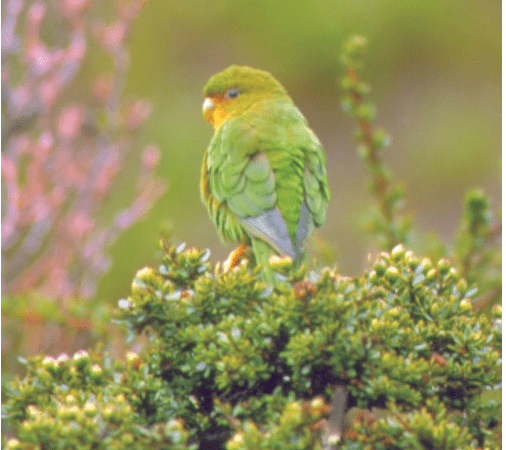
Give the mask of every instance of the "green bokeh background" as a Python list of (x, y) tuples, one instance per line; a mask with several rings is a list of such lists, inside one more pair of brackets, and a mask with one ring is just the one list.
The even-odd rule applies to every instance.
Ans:
[[(131, 62), (127, 83), (127, 95), (145, 97), (153, 103), (153, 111), (137, 147), (140, 151), (143, 143), (156, 142), (163, 152), (158, 174), (167, 181), (169, 188), (147, 217), (127, 231), (112, 247), (113, 266), (100, 282), (98, 298), (113, 302), (129, 293), (131, 279), (137, 270), (147, 264), (157, 265), (157, 243), (160, 230), (170, 221), (174, 241), (185, 241), (190, 245), (211, 249), (214, 261), (224, 258), (232, 247), (221, 243), (199, 199), (199, 179), (202, 154), (212, 136), (212, 129), (201, 118), (202, 88), (209, 77), (231, 64), (249, 65), (269, 71), (282, 82), (319, 137), (327, 152), (329, 181), (332, 195), (326, 226), (318, 231), (318, 237), (335, 249), (339, 270), (346, 275), (359, 274), (366, 263), (368, 251), (375, 251), (360, 226), (370, 204), (365, 172), (356, 153), (353, 135), (355, 124), (341, 112), (338, 80), (343, 73), (339, 58), (342, 45), (353, 34), (363, 34), (370, 42), (364, 76), (373, 87), (371, 98), (378, 109), (377, 125), (387, 129), (393, 143), (384, 156), (396, 179), (406, 184), (407, 209), (413, 213), (419, 230), (437, 233), (450, 243), (460, 215), (463, 195), (471, 187), (482, 186), (499, 206), (501, 192), (501, 2), (497, 0), (397, 0), (287, 1), (275, 0), (237, 1), (149, 1), (135, 22), (130, 37)], [(128, 187), (137, 161), (132, 157), (107, 208), (117, 210)]]

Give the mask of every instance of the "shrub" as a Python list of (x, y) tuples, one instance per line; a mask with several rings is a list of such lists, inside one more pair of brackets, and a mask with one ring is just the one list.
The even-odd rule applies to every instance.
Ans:
[(41, 442), (51, 449), (62, 443), (82, 442), (80, 448), (125, 448), (127, 443), (134, 448), (179, 448), (183, 445), (198, 444), (199, 448), (321, 448), (320, 434), (336, 385), (347, 386), (348, 407), (371, 414), (370, 420), (352, 423), (337, 448), (493, 448), (499, 441), (500, 402), (493, 393), (501, 381), (501, 321), (472, 313), (472, 290), (445, 259), (434, 265), (426, 258), (420, 258), (400, 245), (390, 253), (381, 253), (368, 271), (358, 278), (344, 277), (327, 268), (318, 273), (288, 268), (283, 282), (273, 290), (259, 278), (259, 267), (251, 269), (244, 263), (226, 273), (208, 263), (209, 251), (169, 247), (159, 268), (143, 268), (133, 280), (131, 296), (120, 301), (116, 319), (125, 324), (132, 336), (147, 332), (151, 343), (140, 355), (129, 353), (123, 361), (111, 361), (106, 355), (81, 353), (56, 359), (39, 356), (27, 362), (27, 376), (11, 386), (5, 412), (20, 444), (10, 448), (28, 448)]

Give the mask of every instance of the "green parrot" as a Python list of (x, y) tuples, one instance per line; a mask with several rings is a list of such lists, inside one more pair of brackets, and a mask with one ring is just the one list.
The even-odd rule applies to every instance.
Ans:
[(269, 259), (274, 255), (291, 257), (298, 265), (304, 260), (304, 243), (315, 227), (320, 227), (324, 224), (330, 196), (326, 170), (326, 156), (318, 139), (281, 84), (269, 72), (233, 65), (211, 77), (204, 88), (203, 116), (214, 128), (214, 135), (204, 155), (200, 183), (201, 197), (222, 240), (238, 242), (252, 248), (257, 263), (264, 265), (267, 280), (272, 282), (275, 278), (269, 270)]

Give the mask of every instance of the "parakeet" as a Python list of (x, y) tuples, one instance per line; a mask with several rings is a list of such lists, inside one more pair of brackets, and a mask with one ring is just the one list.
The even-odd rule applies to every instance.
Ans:
[(267, 271), (267, 279), (273, 281), (268, 272), (269, 259), (272, 255), (289, 256), (298, 264), (304, 259), (304, 243), (315, 227), (320, 227), (324, 224), (330, 196), (326, 168), (326, 157), (321, 144), (304, 117), (280, 83), (270, 73), (248, 67), (232, 65), (209, 79), (203, 90), (203, 117), (214, 126), (214, 134), (203, 158), (200, 186), (201, 197), (222, 240), (237, 242), (251, 246), (257, 263), (263, 264)]

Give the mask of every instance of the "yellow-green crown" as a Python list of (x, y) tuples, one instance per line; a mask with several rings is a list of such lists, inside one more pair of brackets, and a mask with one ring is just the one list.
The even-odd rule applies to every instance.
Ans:
[(203, 94), (204, 97), (211, 96), (215, 94), (224, 94), (227, 90), (235, 88), (241, 93), (261, 91), (273, 93), (287, 94), (282, 85), (268, 72), (245, 66), (231, 65), (223, 71), (212, 76), (204, 87)]

